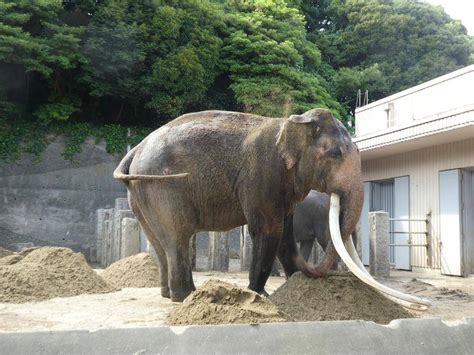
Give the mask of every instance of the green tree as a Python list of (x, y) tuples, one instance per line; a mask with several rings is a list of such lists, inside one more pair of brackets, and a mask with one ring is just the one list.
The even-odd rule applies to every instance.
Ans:
[(90, 95), (96, 99), (103, 117), (112, 106), (112, 120), (129, 122), (143, 116), (143, 123), (173, 118), (182, 113), (201, 106), (204, 98), (218, 72), (218, 66), (221, 44), (219, 36), (222, 15), (218, 13), (218, 8), (206, 1), (193, 0), (171, 1), (132, 1), (108, 0), (96, 11), (86, 35), (84, 51), (90, 63), (81, 79), (90, 89)]
[[(370, 96), (377, 98), (396, 92), (457, 69), (470, 63), (472, 48), (469, 44), (470, 39), (461, 23), (450, 18), (441, 7), (413, 0), (330, 0), (320, 1), (302, 0), (302, 8), (310, 24), (308, 37), (321, 49), (323, 59), (335, 69), (348, 68), (361, 71), (356, 76), (362, 76), (365, 70), (377, 66), (386, 81)], [(342, 74), (347, 76), (347, 72), (338, 74), (339, 80)], [(360, 89), (370, 89), (366, 86)]]
[(60, 15), (63, 10), (60, 2), (54, 1), (18, 1), (0, 0), (0, 76), (2, 85), (0, 89), (9, 104), (9, 112), (18, 116), (32, 115), (45, 123), (56, 120), (67, 120), (73, 112), (78, 111), (81, 103), (80, 97), (74, 95), (73, 71), (86, 61), (80, 53), (80, 37), (83, 30), (81, 27), (71, 27), (62, 23)]
[(231, 83), (230, 88), (234, 94), (237, 105), (244, 111), (267, 115), (279, 116), (294, 112), (299, 112), (316, 107), (329, 107), (339, 114), (340, 107), (321, 83), (315, 70), (321, 62), (320, 53), (316, 46), (306, 39), (304, 18), (297, 7), (289, 6), (285, 0), (269, 0), (239, 1), (227, 1), (225, 6), (227, 30), (224, 42), (223, 55)]

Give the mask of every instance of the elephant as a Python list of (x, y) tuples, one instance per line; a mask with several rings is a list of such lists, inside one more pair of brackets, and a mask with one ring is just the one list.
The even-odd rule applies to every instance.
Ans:
[(271, 271), (274, 260), (278, 256), (287, 277), (299, 270), (310, 277), (323, 277), (335, 261), (338, 255), (332, 241), (328, 244), (325, 257), (318, 266), (308, 265), (298, 252), (293, 232), (293, 213), (296, 205), (304, 199), (311, 189), (339, 196), (342, 204), (339, 217), (342, 240), (346, 242), (359, 220), (363, 201), (363, 189), (359, 151), (342, 123), (326, 109), (316, 108), (301, 114), (294, 114), (287, 118), (272, 118), (245, 113), (222, 111), (207, 111), (185, 114), (169, 122), (153, 132), (126, 154), (112, 175), (126, 184), (131, 208), (158, 255), (161, 278), (161, 295), (181, 303), (195, 288), (189, 254), (189, 241), (192, 235), (200, 231), (225, 231), (247, 223), (253, 244), (252, 259), (249, 274), (249, 289), (262, 294), (266, 293), (264, 288)]
[[(329, 216), (330, 200), (328, 195), (314, 190), (311, 190), (304, 200), (295, 207), (293, 221), (293, 225), (295, 240), (300, 243), (300, 253), (307, 262), (310, 256), (315, 240), (325, 252), (331, 238), (328, 220)], [(357, 245), (358, 234), (357, 229), (352, 233), (353, 243)], [(333, 265), (333, 269), (337, 266), (337, 262)]]

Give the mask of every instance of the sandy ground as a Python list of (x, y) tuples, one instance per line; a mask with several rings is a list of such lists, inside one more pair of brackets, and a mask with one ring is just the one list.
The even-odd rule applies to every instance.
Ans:
[[(93, 330), (105, 328), (145, 327), (162, 325), (167, 314), (176, 304), (167, 299), (161, 298), (159, 288), (140, 289), (136, 288), (127, 288), (114, 293), (104, 294), (86, 295), (64, 298), (58, 298), (36, 303), (14, 304), (0, 303), (0, 331), (14, 332), (21, 331), (60, 330), (82, 329)], [(445, 287), (450, 290), (459, 290), (463, 292), (461, 297), (456, 292), (447, 296), (436, 294), (419, 286), (414, 294), (428, 296), (434, 305), (427, 311), (417, 315), (424, 318), (438, 317), (450, 321), (462, 320), (463, 317), (474, 317), (474, 277), (465, 278), (451, 277), (422, 273), (393, 271), (391, 278), (382, 282), (396, 288), (406, 291), (404, 287), (410, 283), (413, 278), (430, 284), (437, 288)], [(197, 288), (210, 278), (216, 278), (243, 286), (248, 286), (248, 273), (230, 273), (194, 272), (194, 278)], [(267, 283), (266, 289), (270, 294), (285, 281), (283, 277), (271, 277)]]
[[(416, 315), (423, 318), (440, 318), (447, 321), (458, 321), (464, 318), (474, 317), (474, 275), (464, 278), (452, 276), (447, 276), (431, 273), (421, 273), (397, 271), (392, 270), (389, 280), (379, 280), (392, 288), (401, 290), (406, 293), (423, 296), (430, 300), (432, 304), (430, 308), (422, 312), (415, 312)], [(429, 285), (425, 291), (422, 286), (417, 292), (408, 291), (406, 286), (410, 284), (414, 278), (420, 281), (428, 283), (432, 285), (441, 291), (445, 288), (447, 289), (446, 295), (441, 292), (435, 292), (431, 291)]]

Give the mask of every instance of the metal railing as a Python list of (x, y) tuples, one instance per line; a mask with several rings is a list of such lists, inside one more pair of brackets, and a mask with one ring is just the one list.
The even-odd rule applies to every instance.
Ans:
[[(426, 219), (409, 219), (389, 218), (390, 224), (390, 230), (389, 232), (391, 236), (398, 234), (408, 235), (407, 243), (390, 243), (390, 255), (395, 255), (395, 247), (408, 247), (409, 249), (410, 266), (413, 267), (427, 268), (432, 266), (428, 265), (428, 249), (430, 245), (430, 240), (429, 231), (430, 219), (428, 214)], [(417, 261), (413, 264), (413, 255), (412, 248), (414, 247), (422, 247), (426, 248), (424, 252), (425, 257), (423, 258), (418, 254)], [(409, 226), (408, 231), (399, 231), (393, 230), (393, 222), (408, 222)], [(412, 231), (412, 222), (424, 223), (424, 231)], [(419, 242), (413, 243), (413, 236), (418, 235), (425, 235), (424, 242)], [(390, 240), (393, 240), (392, 236)]]

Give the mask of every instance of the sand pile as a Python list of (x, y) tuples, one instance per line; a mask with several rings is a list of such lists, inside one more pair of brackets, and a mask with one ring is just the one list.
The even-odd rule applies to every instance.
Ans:
[(449, 299), (461, 299), (468, 300), (472, 299), (472, 296), (458, 289), (449, 289), (445, 287), (441, 287), (439, 288), (429, 283), (414, 278), (407, 283), (403, 285), (404, 288), (408, 293), (417, 294), (433, 298), (438, 300)]
[(145, 253), (141, 253), (120, 260), (109, 266), (101, 275), (105, 280), (108, 283), (118, 288), (135, 287), (139, 288), (144, 287), (160, 287), (160, 272), (158, 267), (149, 254)]
[(85, 293), (102, 293), (114, 291), (111, 287), (89, 267), (83, 255), (67, 248), (51, 247), (42, 247), (30, 251), (23, 257), (21, 256), (15, 260), (11, 261), (9, 265), (0, 265), (0, 302), (19, 303), (44, 300), (56, 297), (64, 297), (73, 296)]
[(229, 283), (213, 279), (211, 279), (185, 299), (183, 303), (175, 308), (168, 316), (166, 322), (171, 325), (206, 324), (251, 323), (258, 323), (279, 322), (287, 320), (286, 315), (279, 311), (276, 306), (265, 298), (250, 290), (239, 287)]
[(413, 317), (410, 313), (400, 306), (363, 283), (350, 273), (334, 272), (325, 278), (317, 279), (311, 279), (298, 272), (288, 279), (286, 283), (276, 290), (269, 298), (281, 310), (297, 321), (330, 320), (365, 320), (385, 324), (389, 323), (393, 319)]
[(0, 266), (3, 265), (11, 265), (17, 263), (24, 257), (20, 255), (15, 253), (1, 258), (0, 259)]
[(15, 254), (16, 253), (12, 251), (4, 248), (2, 247), (0, 247), (0, 258), (1, 258), (11, 255)]

